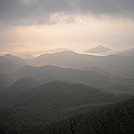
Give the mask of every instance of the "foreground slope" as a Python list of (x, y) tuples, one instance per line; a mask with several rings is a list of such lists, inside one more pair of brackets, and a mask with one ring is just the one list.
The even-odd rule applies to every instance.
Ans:
[(65, 134), (70, 134), (72, 131), (73, 130), (75, 134), (133, 134), (134, 132), (134, 106), (134, 96), (133, 98), (117, 104), (112, 104), (108, 106), (104, 106), (104, 107), (98, 109), (91, 112), (88, 112), (79, 116), (76, 116), (72, 118), (70, 118), (66, 120), (60, 121), (62, 122), (52, 123), (49, 127), (49, 129), (47, 128), (44, 129), (44, 131), (48, 129), (49, 131), (45, 134), (52, 132), (52, 134), (64, 133)]
[[(40, 114), (33, 111), (31, 112), (23, 110), (15, 110), (9, 109), (1, 110), (0, 113), (1, 120), (0, 124), (4, 124), (8, 126), (7, 128), (11, 128), (16, 131), (20, 134), (38, 134), (36, 133), (43, 134), (72, 134), (122, 134), (133, 134), (134, 132), (134, 127), (133, 129), (134, 123), (134, 106), (133, 108), (134, 102), (134, 97), (130, 99), (116, 104), (107, 105), (89, 112), (83, 113), (83, 114), (72, 117), (67, 118), (63, 120), (59, 121), (50, 122), (46, 124), (43, 120), (45, 120), (45, 117)], [(16, 126), (17, 127), (12, 127), (12, 126)], [(25, 120), (22, 119), (24, 118)], [(0, 129), (1, 131), (1, 126)]]

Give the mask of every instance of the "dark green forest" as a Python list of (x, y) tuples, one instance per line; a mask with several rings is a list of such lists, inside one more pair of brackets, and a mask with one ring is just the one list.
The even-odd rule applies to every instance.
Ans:
[[(22, 111), (16, 110), (12, 111), (11, 109), (8, 109), (1, 111), (0, 116), (4, 115), (5, 117), (3, 117), (3, 123), (1, 122), (0, 128), (0, 132), (3, 134), (7, 133), (8, 134), (13, 133), (17, 134), (21, 133), (28, 134), (37, 134), (35, 133), (44, 134), (42, 133), (49, 134), (84, 134), (112, 134), (110, 133), (119, 134), (133, 134), (134, 132), (134, 127), (133, 129), (134, 123), (134, 106), (133, 108), (134, 102), (134, 98), (115, 104), (111, 104), (106, 106), (103, 106), (89, 112), (85, 112), (85, 113), (63, 119), (59, 121), (55, 121), (47, 123), (39, 122), (39, 115), (30, 113), (31, 115), (30, 115), (24, 111), (23, 110), (23, 114)], [(16, 114), (20, 114), (20, 118), (25, 116), (26, 113), (28, 117), (31, 116), (31, 118), (27, 119), (26, 123), (24, 119), (18, 119)], [(23, 125), (20, 125), (20, 122), (16, 122), (20, 120), (25, 122)], [(38, 119), (31, 119), (33, 115), (33, 118), (38, 117)], [(10, 120), (8, 123), (4, 121), (4, 120)], [(6, 119), (5, 119), (7, 116), (11, 116)], [(5, 115), (7, 114), (11, 113), (10, 114), (12, 115)], [(27, 124), (28, 120), (30, 124)], [(38, 124), (34, 124), (35, 121)], [(12, 123), (10, 122), (14, 122), (16, 123)]]

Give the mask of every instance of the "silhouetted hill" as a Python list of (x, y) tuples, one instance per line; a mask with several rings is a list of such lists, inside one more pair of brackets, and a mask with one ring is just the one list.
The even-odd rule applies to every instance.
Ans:
[(115, 101), (119, 100), (118, 97), (115, 96), (111, 94), (105, 93), (91, 87), (81, 84), (74, 84), (66, 82), (53, 81), (45, 84), (33, 90), (29, 94), (24, 96), (26, 99), (23, 103), (19, 103), (18, 106), (23, 105), (21, 106), (31, 107), (35, 107), (47, 109), (52, 108), (73, 107), (74, 106), (86, 104), (93, 103), (115, 102)]
[(72, 84), (74, 83), (55, 81), (44, 84), (40, 86), (36, 86), (39, 84), (34, 79), (28, 78), (23, 80), (18, 81), (13, 84), (8, 88), (4, 90), (3, 91), (0, 98), (0, 109), (10, 108), (12, 109), (16, 109), (29, 110), (29, 111), (33, 110), (33, 109), (45, 114), (44, 117), (48, 120), (54, 120), (57, 118), (61, 118), (65, 116), (69, 116), (69, 112), (72, 115), (73, 110), (76, 114), (83, 112), (85, 108), (86, 109), (92, 109), (98, 105), (110, 103), (118, 101), (123, 99), (121, 97), (112, 95), (112, 94), (102, 92), (94, 88), (81, 84)]

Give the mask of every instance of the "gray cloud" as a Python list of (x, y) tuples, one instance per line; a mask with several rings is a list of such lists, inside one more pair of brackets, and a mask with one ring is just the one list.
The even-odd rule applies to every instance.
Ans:
[(90, 13), (94, 15), (110, 15), (114, 16), (127, 18), (130, 19), (134, 19), (134, 0), (0, 0), (0, 24), (19, 25), (43, 23), (50, 23), (49, 18), (50, 15), (54, 13), (61, 12), (67, 14), (83, 14)]

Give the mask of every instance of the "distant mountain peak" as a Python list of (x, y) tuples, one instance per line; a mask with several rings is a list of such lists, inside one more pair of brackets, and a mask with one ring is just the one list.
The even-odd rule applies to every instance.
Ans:
[(102, 46), (103, 45), (99, 45), (91, 49), (86, 51), (88, 53), (102, 53), (110, 51), (112, 49)]

